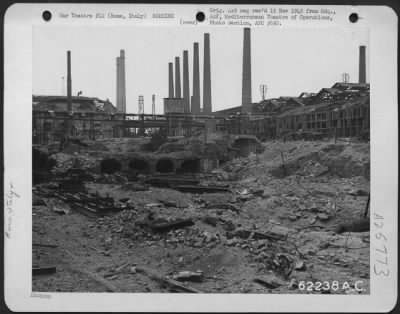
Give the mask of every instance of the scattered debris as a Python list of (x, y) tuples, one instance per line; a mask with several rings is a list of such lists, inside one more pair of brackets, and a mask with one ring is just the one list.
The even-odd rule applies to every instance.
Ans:
[(363, 232), (370, 231), (370, 219), (368, 218), (364, 218), (366, 219), (362, 219), (356, 220), (350, 223), (346, 223), (340, 224), (335, 228), (335, 232), (339, 234), (341, 233), (348, 232)]
[(347, 194), (349, 195), (356, 196), (368, 196), (369, 194), (370, 193), (365, 190), (361, 189), (354, 189), (350, 190)]
[(72, 268), (72, 270), (80, 274), (85, 275), (96, 282), (97, 283), (105, 287), (107, 291), (112, 292), (120, 292), (120, 289), (119, 289), (114, 285), (107, 280), (87, 270), (78, 268)]
[(284, 278), (288, 278), (288, 277), (292, 272), (294, 268), (294, 263), (292, 259), (286, 254), (282, 253), (276, 253), (274, 261), (273, 259), (274, 265), (274, 270), (283, 276)]
[(88, 247), (91, 248), (91, 249), (96, 251), (106, 256), (110, 256), (110, 252), (105, 250), (101, 250), (97, 248), (90, 246)]
[(144, 182), (151, 185), (159, 187), (168, 187), (172, 188), (178, 185), (192, 185), (194, 186), (199, 184), (201, 180), (194, 178), (180, 177), (174, 176), (151, 176), (145, 179)]
[(136, 271), (147, 275), (152, 279), (157, 281), (163, 286), (167, 288), (172, 292), (194, 293), (202, 293), (202, 292), (198, 290), (191, 287), (188, 287), (181, 284), (177, 281), (172, 279), (167, 278), (156, 273), (143, 268), (136, 268)]
[(271, 241), (275, 241), (280, 240), (278, 241), (283, 241), (287, 239), (287, 235), (284, 235), (269, 231), (259, 232), (252, 231), (241, 229), (239, 230), (234, 231), (236, 232), (227, 232), (227, 238), (231, 238), (235, 237), (247, 239), (257, 239), (255, 240), (262, 239), (267, 239)]
[(122, 265), (117, 268), (116, 268), (115, 272), (120, 272), (125, 268), (130, 265), (130, 262), (128, 262)]
[(57, 245), (52, 244), (36, 243), (32, 243), (33, 246), (45, 247), (56, 248), (59, 246)]
[(294, 267), (295, 270), (300, 271), (304, 271), (306, 270), (306, 266), (304, 262), (305, 261), (296, 261)]
[(62, 201), (57, 199), (49, 199), (48, 202), (49, 207), (55, 212), (59, 214), (70, 214), (71, 210), (70, 206)]
[[(33, 285), (37, 291), (86, 291), (91, 285), (100, 291), (155, 292), (165, 291), (189, 293), (215, 292), (220, 293), (263, 293), (264, 287), (272, 293), (296, 292), (301, 278), (318, 278), (324, 280), (345, 275), (354, 282), (363, 277), (367, 292), (369, 288), (369, 257), (369, 219), (357, 220), (367, 213), (365, 191), (369, 191), (369, 147), (363, 144), (334, 144), (326, 142), (297, 141), (293, 142), (269, 141), (262, 145), (267, 149), (262, 153), (251, 153), (244, 157), (237, 157), (241, 149), (229, 150), (217, 160), (202, 160), (202, 148), (199, 149), (200, 166), (209, 169), (203, 172), (155, 173), (128, 169), (105, 172), (98, 165), (106, 158), (113, 159), (116, 166), (123, 158), (124, 166), (142, 154), (139, 147), (149, 139), (145, 138), (104, 139), (104, 146), (111, 145), (107, 153), (85, 147), (85, 153), (78, 153), (80, 168), (76, 168), (75, 155), (67, 162), (56, 165), (46, 179), (33, 187), (33, 253), (39, 256), (33, 262), (34, 269), (40, 265), (57, 265), (57, 282), (45, 277), (34, 278)], [(79, 276), (79, 280), (70, 275), (70, 265), (79, 260), (84, 265), (91, 265), (90, 274)], [(180, 154), (191, 154), (184, 143), (190, 139), (181, 137), (177, 146), (186, 148), (179, 153), (172, 151), (161, 157), (173, 160)], [(56, 215), (52, 209), (55, 203), (61, 214), (73, 210), (73, 215)], [(212, 144), (211, 149), (218, 150), (220, 144)], [(368, 234), (349, 234), (345, 232), (364, 232)], [(153, 151), (149, 159), (158, 158)], [(174, 162), (174, 167), (180, 167), (180, 161)], [(206, 141), (215, 141), (212, 134)], [(205, 146), (202, 138), (198, 146)], [(322, 271), (329, 264), (329, 272)], [(283, 175), (282, 163), (287, 174)], [(255, 280), (249, 283), (249, 275)], [(79, 186), (74, 186), (79, 177)], [(148, 267), (156, 272), (144, 270)]]
[(174, 187), (177, 191), (178, 190), (182, 192), (193, 193), (229, 193), (232, 191), (228, 188), (227, 188), (216, 186), (203, 186), (197, 185), (199, 186), (183, 185), (179, 185)]
[(251, 193), (255, 196), (259, 197), (263, 196), (264, 192), (264, 190), (262, 189), (255, 189), (254, 191), (253, 189)]
[(136, 274), (137, 273), (137, 269), (136, 266), (134, 266), (129, 269), (129, 273)]
[(213, 203), (211, 204), (207, 204), (205, 208), (210, 209), (221, 209), (230, 210), (234, 212), (239, 213), (240, 211), (238, 207), (233, 205), (234, 204), (220, 203)]
[(168, 232), (172, 230), (179, 229), (192, 226), (194, 225), (194, 223), (192, 219), (178, 219), (173, 221), (161, 223), (156, 223), (148, 224), (146, 225), (150, 228), (155, 232), (163, 233), (164, 232)]
[(268, 276), (266, 275), (261, 278), (254, 278), (253, 281), (269, 289), (276, 289), (283, 285), (283, 283), (275, 276), (272, 275)]
[(185, 281), (202, 282), (204, 278), (203, 272), (201, 271), (191, 272), (193, 271), (182, 271), (172, 277), (174, 278), (172, 279), (179, 281)]
[(121, 204), (115, 203), (114, 199), (109, 197), (102, 197), (94, 195), (90, 195), (86, 192), (72, 192), (58, 191), (60, 190), (53, 191), (42, 188), (38, 192), (52, 197), (56, 197), (59, 199), (49, 199), (48, 202), (54, 211), (60, 213), (69, 214), (72, 208), (84, 214), (92, 217), (108, 215), (113, 212), (129, 209), (133, 209), (135, 207), (129, 206), (125, 203)]
[(32, 206), (45, 206), (47, 205), (45, 201), (42, 199), (37, 198), (33, 200)]
[(33, 267), (32, 270), (32, 275), (35, 276), (44, 275), (48, 275), (56, 273), (56, 267), (54, 266), (48, 266), (44, 267)]

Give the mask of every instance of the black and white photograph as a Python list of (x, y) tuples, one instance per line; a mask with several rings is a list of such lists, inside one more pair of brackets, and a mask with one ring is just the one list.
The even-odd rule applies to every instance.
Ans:
[[(370, 92), (374, 90), (371, 56), (371, 29), (346, 17), (346, 27), (323, 25), (336, 17), (332, 7), (290, 7), (284, 8), (243, 6), (191, 9), (192, 18), (165, 25), (139, 23), (147, 19), (179, 19), (179, 11), (154, 9), (151, 14), (133, 10), (99, 10), (96, 14), (70, 8), (42, 17), (50, 21), (32, 26), (31, 59), (31, 177), (31, 227), (31, 291), (38, 294), (65, 293), (113, 293), (260, 295), (314, 295), (370, 296), (373, 290), (371, 276), (386, 275), (389, 266), (371, 259), (371, 242), (386, 238), (382, 229), (378, 240), (376, 224), (389, 224), (390, 218), (371, 208), (374, 193), (371, 182), (371, 153), (374, 133)], [(282, 26), (286, 19), (296, 19), (303, 27)], [(104, 26), (92, 25), (88, 20), (113, 20)], [(74, 25), (50, 24), (64, 19), (74, 20)], [(116, 20), (135, 20), (135, 24), (122, 25)], [(20, 197), (14, 183), (10, 193)]]

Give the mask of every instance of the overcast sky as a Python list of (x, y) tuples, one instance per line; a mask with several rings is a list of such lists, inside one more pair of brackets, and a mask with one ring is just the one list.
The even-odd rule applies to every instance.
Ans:
[[(72, 57), (72, 92), (75, 96), (80, 89), (84, 96), (108, 99), (115, 105), (116, 99), (116, 59), (120, 49), (125, 49), (126, 63), (126, 99), (127, 113), (138, 113), (138, 95), (144, 95), (145, 113), (151, 113), (151, 95), (156, 94), (156, 113), (163, 113), (163, 98), (168, 96), (168, 62), (173, 62), (175, 56), (181, 56), (181, 68), (183, 50), (189, 50), (190, 93), (192, 93), (193, 42), (199, 42), (201, 93), (202, 99), (203, 55), (203, 33), (210, 32), (212, 96), (213, 111), (241, 105), (241, 89), (243, 28), (237, 27), (227, 28), (211, 27), (166, 27), (162, 28), (146, 27), (35, 27), (33, 31), (33, 94), (48, 95), (62, 95), (62, 76), (66, 80), (67, 64), (66, 51), (70, 49)], [(358, 82), (359, 45), (367, 45), (367, 79), (369, 83), (368, 48), (368, 33), (366, 29), (351, 30), (338, 28), (282, 29), (251, 28), (252, 84), (252, 99), (254, 103), (262, 98), (259, 89), (260, 84), (268, 85), (267, 98), (283, 96), (297, 96), (302, 92), (317, 92), (323, 87), (329, 87), (341, 80), (342, 73), (346, 72), (350, 74), (350, 82)]]

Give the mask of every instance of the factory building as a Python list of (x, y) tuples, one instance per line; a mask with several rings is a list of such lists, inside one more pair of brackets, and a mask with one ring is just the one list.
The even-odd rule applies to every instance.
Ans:
[(304, 138), (308, 132), (323, 137), (350, 137), (359, 136), (369, 131), (370, 123), (370, 113), (369, 84), (351, 83), (336, 83), (330, 88), (323, 88), (316, 94), (307, 94), (303, 93), (298, 97), (281, 97), (273, 99), (267, 99), (259, 103), (251, 104), (252, 115), (244, 115), (240, 113), (241, 106), (214, 112), (215, 115), (221, 118), (218, 124), (218, 129), (233, 134), (252, 134), (257, 136), (261, 139), (269, 139), (279, 137), (295, 137), (294, 133), (304, 133)]
[[(149, 116), (140, 111), (138, 115), (126, 113), (125, 60), (125, 51), (121, 49), (117, 61), (116, 109), (110, 102), (82, 97), (72, 97), (71, 52), (67, 51), (67, 97), (51, 97), (34, 101), (41, 106), (33, 106), (35, 129), (39, 140), (57, 128), (54, 140), (64, 134), (75, 135), (90, 134), (91, 137), (119, 137), (143, 135), (146, 128), (165, 130), (167, 135), (181, 135), (188, 136), (200, 130), (210, 133), (221, 130), (230, 134), (254, 135), (261, 139), (296, 137), (294, 133), (301, 134), (311, 133), (326, 137), (353, 137), (369, 131), (369, 85), (366, 78), (366, 46), (359, 46), (359, 83), (349, 83), (347, 79), (330, 87), (323, 88), (317, 93), (302, 93), (298, 96), (283, 96), (276, 98), (264, 99), (258, 103), (252, 102), (251, 28), (243, 28), (242, 97), (240, 106), (212, 112), (210, 34), (204, 33), (203, 92), (200, 100), (199, 42), (193, 42), (193, 75), (192, 90), (190, 89), (189, 66), (189, 50), (182, 50), (182, 77), (179, 56), (175, 56), (174, 62), (168, 62), (168, 97), (164, 98), (164, 114), (156, 117), (154, 112)], [(132, 129), (141, 129), (140, 133), (131, 133)], [(99, 126), (107, 124), (107, 131)], [(55, 122), (50, 126), (50, 120)], [(97, 127), (99, 132), (94, 132)], [(57, 112), (54, 116), (53, 111)]]
[(250, 134), (255, 135), (262, 139), (269, 139), (279, 137), (295, 137), (294, 132), (300, 136), (310, 133), (323, 137), (349, 137), (358, 136), (369, 131), (370, 124), (369, 111), (369, 86), (366, 82), (366, 46), (359, 46), (359, 83), (335, 83), (331, 88), (323, 88), (317, 93), (302, 93), (298, 96), (292, 97), (282, 97), (270, 99), (265, 99), (258, 103), (252, 103), (251, 86), (251, 37), (250, 28), (244, 28), (243, 37), (242, 89), (242, 105), (213, 112), (219, 118), (216, 128), (220, 131), (224, 131), (230, 134)]

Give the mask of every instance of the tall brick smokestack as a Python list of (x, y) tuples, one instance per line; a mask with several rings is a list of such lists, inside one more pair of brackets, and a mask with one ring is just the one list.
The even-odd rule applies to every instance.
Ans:
[(251, 37), (250, 28), (244, 28), (243, 47), (243, 61), (242, 84), (242, 113), (249, 112), (251, 111), (252, 93), (251, 88)]
[(169, 74), (168, 78), (169, 86), (169, 92), (168, 97), (170, 98), (174, 98), (174, 90), (173, 73), (173, 63), (171, 62), (167, 65), (169, 65)]
[(204, 36), (204, 64), (203, 87), (203, 113), (206, 114), (211, 114), (212, 110), (211, 93), (211, 81), (210, 58), (210, 37), (209, 33), (205, 33)]
[(194, 114), (199, 114), (200, 112), (200, 86), (199, 65), (199, 46), (197, 42), (194, 43), (193, 62), (193, 93), (191, 107), (191, 112)]
[(184, 49), (183, 54), (183, 88), (184, 108), (184, 112), (186, 113), (190, 113), (190, 95), (189, 78), (189, 74), (188, 55), (188, 51)]
[(72, 87), (71, 68), (71, 52), (69, 51), (67, 51), (67, 108), (68, 112), (71, 112), (72, 110)]
[(180, 71), (180, 59), (179, 57), (175, 57), (175, 98), (181, 98), (181, 88)]
[(360, 46), (359, 49), (359, 83), (366, 83), (366, 46)]
[(120, 112), (121, 110), (121, 97), (120, 99), (121, 94), (120, 87), (121, 89), (120, 74), (120, 57), (117, 57), (116, 60), (116, 103), (117, 111)]
[(124, 50), (120, 50), (120, 73), (121, 93), (121, 111), (124, 113), (126, 113), (126, 93), (125, 74), (125, 52)]

